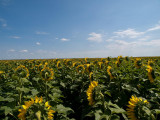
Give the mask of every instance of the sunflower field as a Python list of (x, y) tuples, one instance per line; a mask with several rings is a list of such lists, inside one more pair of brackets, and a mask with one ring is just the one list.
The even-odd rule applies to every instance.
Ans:
[(62, 59), (28, 60), (1, 60), (0, 63), (0, 120), (160, 120), (160, 57), (143, 57), (139, 58), (118, 56), (117, 58), (96, 58)]

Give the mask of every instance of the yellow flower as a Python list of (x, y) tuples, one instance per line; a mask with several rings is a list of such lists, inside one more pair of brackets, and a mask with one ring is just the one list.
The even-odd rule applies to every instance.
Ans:
[(98, 62), (98, 66), (100, 67), (101, 70), (103, 62)]
[(42, 95), (39, 99), (39, 103), (42, 103), (43, 101)]
[(118, 56), (117, 60), (119, 64), (122, 62), (122, 56)]
[(57, 67), (58, 69), (61, 65), (59, 60), (57, 63)]
[(138, 103), (141, 102), (145, 104), (146, 103), (150, 103), (146, 100), (142, 100), (142, 98), (137, 98), (137, 97), (132, 95), (129, 102), (128, 101), (129, 104), (127, 110), (127, 114), (129, 119), (134, 120), (138, 120), (135, 113), (136, 112), (135, 109)]
[(25, 70), (26, 76), (23, 77), (26, 78), (29, 76), (29, 72), (27, 68), (25, 66), (21, 65), (19, 66), (15, 69), (15, 73), (16, 72), (21, 69), (21, 70)]
[(52, 120), (54, 115), (52, 114), (56, 112), (53, 110), (49, 110), (48, 113), (48, 119), (51, 120)]
[(107, 71), (110, 77), (110, 79), (113, 79), (114, 78), (111, 72), (111, 68), (113, 67), (109, 66), (108, 67)]
[[(48, 101), (44, 103), (43, 102), (43, 100), (42, 95), (40, 98), (36, 96), (35, 99), (35, 101), (32, 97), (30, 101), (25, 101), (25, 105), (22, 105), (22, 109), (17, 110), (21, 113), (18, 114), (18, 118), (22, 120), (26, 120), (25, 116), (27, 112), (28, 108), (29, 110), (31, 105), (32, 107), (32, 104), (35, 108), (34, 104), (41, 105), (42, 105), (42, 102), (45, 107), (47, 107), (47, 112), (46, 110), (48, 117), (49, 118), (47, 119), (52, 120), (54, 115), (52, 114), (56, 112), (50, 108), (53, 107), (49, 105)], [(42, 112), (43, 114), (44, 111), (40, 111), (40, 114)], [(37, 111), (33, 111), (36, 113), (37, 113)], [(35, 110), (37, 110), (36, 108)]]
[(26, 110), (24, 109), (20, 109), (17, 111), (21, 112), (18, 114), (18, 118), (22, 120), (26, 120), (25, 119)]
[[(48, 67), (44, 67), (41, 71), (40, 74), (43, 80), (50, 81), (52, 79), (53, 79), (54, 74), (53, 70)], [(44, 73), (44, 74), (43, 75), (43, 73)]]
[(3, 74), (5, 72), (1, 71), (0, 70), (0, 74)]
[(76, 68), (78, 73), (84, 73), (85, 67), (84, 69), (84, 65), (78, 65)]
[(136, 58), (135, 62), (134, 60), (134, 65), (138, 68), (140, 68), (142, 66), (141, 59), (140, 58)]
[(90, 82), (93, 80), (93, 72), (90, 72), (89, 76)]
[(146, 70), (148, 71), (148, 78), (152, 84), (154, 81), (154, 79), (152, 75), (153, 73), (154, 75), (152, 67), (149, 65), (148, 65)]
[(154, 61), (150, 60), (148, 61), (148, 65), (153, 66), (153, 62)]
[(36, 95), (35, 99), (35, 103), (38, 103), (39, 101), (39, 99)]
[(93, 80), (90, 84), (88, 89), (86, 93), (87, 94), (87, 98), (89, 102), (89, 104), (91, 107), (94, 103), (93, 95), (93, 91), (96, 86), (98, 86), (98, 82), (94, 81)]

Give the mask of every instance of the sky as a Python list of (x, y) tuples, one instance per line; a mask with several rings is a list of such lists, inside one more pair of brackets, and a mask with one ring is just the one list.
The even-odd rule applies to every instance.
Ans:
[(0, 59), (36, 59), (59, 58), (82, 58), (89, 57), (87, 58), (102, 57), (116, 57), (120, 55), (125, 56), (133, 56), (137, 57), (142, 56), (160, 56), (160, 0), (0, 0)]

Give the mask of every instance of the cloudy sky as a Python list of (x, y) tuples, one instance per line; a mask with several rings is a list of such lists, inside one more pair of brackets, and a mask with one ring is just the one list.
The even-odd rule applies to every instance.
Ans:
[(160, 56), (160, 0), (0, 0), (0, 59), (25, 59), (48, 58), (70, 58), (93, 57), (116, 57), (120, 55), (125, 56)]

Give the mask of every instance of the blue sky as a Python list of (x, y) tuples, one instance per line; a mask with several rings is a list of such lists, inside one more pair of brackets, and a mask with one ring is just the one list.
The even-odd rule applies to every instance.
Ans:
[(0, 59), (25, 59), (48, 58), (70, 58), (93, 57), (116, 57), (120, 55), (125, 56), (159, 56), (160, 46), (160, 0), (0, 0)]

